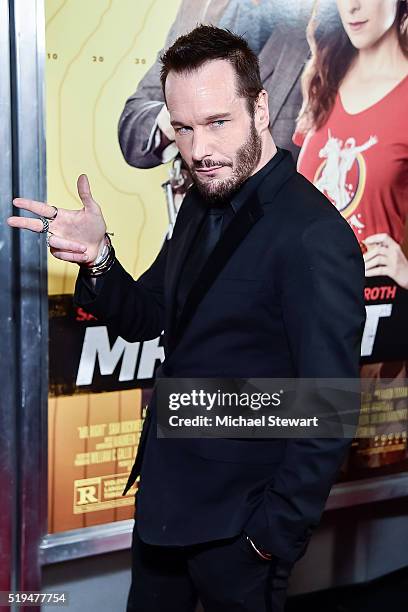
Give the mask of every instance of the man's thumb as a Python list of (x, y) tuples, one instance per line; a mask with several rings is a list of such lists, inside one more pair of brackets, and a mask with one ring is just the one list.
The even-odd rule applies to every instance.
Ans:
[(81, 174), (78, 178), (77, 182), (77, 186), (78, 194), (81, 200), (85, 207), (94, 207), (96, 203), (93, 199), (91, 192), (89, 183), (87, 175)]

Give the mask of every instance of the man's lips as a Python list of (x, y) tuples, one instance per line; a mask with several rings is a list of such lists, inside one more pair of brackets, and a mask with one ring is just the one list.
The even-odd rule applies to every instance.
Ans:
[(219, 166), (215, 166), (200, 168), (195, 168), (195, 172), (200, 173), (210, 173), (220, 169), (224, 166), (221, 165)]

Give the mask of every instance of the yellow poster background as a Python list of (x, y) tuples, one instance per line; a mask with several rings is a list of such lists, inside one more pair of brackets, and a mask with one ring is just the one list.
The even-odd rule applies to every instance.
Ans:
[[(46, 0), (46, 131), (47, 153), (47, 200), (57, 206), (75, 209), (81, 205), (76, 192), (76, 179), (82, 172), (88, 175), (94, 197), (101, 206), (110, 232), (114, 232), (114, 244), (118, 258), (127, 270), (136, 278), (148, 267), (159, 250), (168, 224), (165, 199), (161, 185), (168, 177), (168, 169), (164, 166), (149, 170), (139, 170), (131, 167), (124, 161), (119, 147), (117, 131), (118, 120), (126, 100), (135, 90), (139, 81), (156, 58), (157, 51), (162, 47), (181, 0)], [(134, 432), (126, 433), (130, 422), (134, 423), (134, 431), (140, 431), (141, 399), (140, 390), (49, 398), (49, 533), (130, 518), (133, 516), (133, 489), (126, 498), (114, 497), (133, 461), (128, 456), (132, 445)], [(75, 265), (61, 262), (49, 256), (49, 294), (72, 294), (78, 269)], [(108, 447), (120, 449), (113, 460)], [(107, 502), (100, 502), (101, 495)]]

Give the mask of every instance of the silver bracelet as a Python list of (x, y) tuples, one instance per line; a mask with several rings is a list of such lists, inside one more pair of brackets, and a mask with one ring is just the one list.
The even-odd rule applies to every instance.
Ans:
[(105, 235), (106, 242), (101, 254), (97, 258), (92, 266), (87, 266), (84, 264), (80, 265), (82, 270), (87, 276), (94, 277), (98, 277), (106, 273), (110, 270), (114, 263), (116, 258), (114, 248), (112, 244), (108, 232)]

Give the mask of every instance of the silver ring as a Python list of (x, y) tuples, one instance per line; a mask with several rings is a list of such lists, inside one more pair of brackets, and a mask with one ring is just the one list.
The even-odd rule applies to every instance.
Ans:
[(54, 234), (51, 232), (47, 232), (46, 239), (46, 244), (49, 249), (50, 247), (50, 237)]
[(43, 227), (40, 233), (47, 233), (49, 230), (49, 219), (45, 217), (40, 217), (41, 222), (42, 220), (43, 226)]

